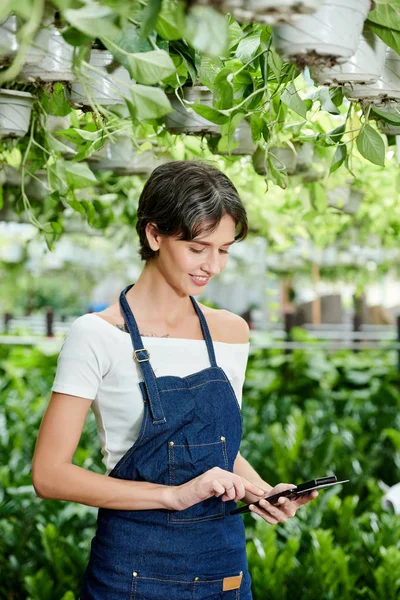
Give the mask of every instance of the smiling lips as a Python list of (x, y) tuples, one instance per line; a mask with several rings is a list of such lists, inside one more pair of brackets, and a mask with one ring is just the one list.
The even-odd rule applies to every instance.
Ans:
[(190, 275), (191, 278), (196, 285), (204, 285), (209, 281), (209, 277), (201, 276)]

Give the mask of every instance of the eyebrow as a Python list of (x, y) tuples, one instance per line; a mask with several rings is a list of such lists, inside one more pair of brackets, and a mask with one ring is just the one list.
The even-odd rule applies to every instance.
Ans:
[[(191, 242), (207, 246), (212, 246), (212, 244), (208, 242), (200, 240), (192, 239)], [(233, 244), (236, 240), (232, 240), (232, 241), (226, 243), (221, 245), (221, 246), (225, 246)]]

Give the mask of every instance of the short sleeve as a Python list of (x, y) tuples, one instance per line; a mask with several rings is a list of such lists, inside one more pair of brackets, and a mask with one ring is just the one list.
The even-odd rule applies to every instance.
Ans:
[(240, 407), (242, 406), (242, 394), (246, 371), (249, 353), (250, 343), (246, 344), (238, 344), (237, 353), (235, 350), (234, 371), (230, 373), (232, 373), (231, 383), (234, 390)]
[(104, 350), (95, 330), (83, 315), (73, 322), (65, 337), (58, 357), (56, 374), (51, 390), (58, 392), (94, 400), (106, 368), (106, 360), (104, 354)]

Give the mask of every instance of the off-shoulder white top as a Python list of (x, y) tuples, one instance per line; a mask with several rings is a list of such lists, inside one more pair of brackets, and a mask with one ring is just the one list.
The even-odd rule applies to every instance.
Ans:
[[(143, 380), (139, 366), (133, 359), (131, 338), (129, 333), (120, 329), (94, 314), (88, 313), (77, 318), (72, 324), (64, 340), (58, 359), (57, 370), (52, 389), (57, 392), (81, 397), (93, 401), (91, 406), (96, 420), (106, 473), (107, 475), (139, 436), (143, 415), (143, 401), (138, 382)], [(150, 361), (156, 377), (170, 375), (184, 377), (210, 366), (205, 340), (162, 337), (141, 337), (151, 356)], [(213, 342), (217, 364), (224, 370), (232, 385), (240, 406), (249, 350), (249, 343), (232, 344), (223, 342)]]

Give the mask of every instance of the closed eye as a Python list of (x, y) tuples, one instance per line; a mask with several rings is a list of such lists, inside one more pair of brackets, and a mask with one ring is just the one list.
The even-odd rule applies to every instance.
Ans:
[[(204, 251), (204, 247), (202, 250), (198, 250), (193, 248), (189, 248), (191, 251), (198, 254), (203, 252)], [(222, 250), (220, 248), (219, 252), (225, 254), (229, 254), (229, 252), (228, 251)]]

